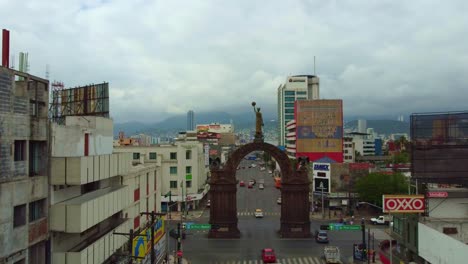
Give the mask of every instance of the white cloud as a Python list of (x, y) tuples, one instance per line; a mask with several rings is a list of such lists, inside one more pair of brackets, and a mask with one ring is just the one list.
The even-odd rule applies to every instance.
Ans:
[(50, 64), (51, 80), (62, 80), (69, 87), (105, 81), (110, 83), (112, 116), (118, 121), (149, 119), (160, 119), (168, 114), (185, 113), (189, 108), (198, 111), (220, 110), (228, 111), (250, 105), (255, 100), (262, 109), (271, 109), (276, 103), (277, 86), (290, 74), (313, 74), (313, 56), (317, 56), (317, 72), (321, 81), (321, 97), (326, 98), (343, 98), (346, 115), (395, 114), (437, 110), (465, 109), (468, 96), (466, 70), (468, 66), (467, 38), (468, 34), (468, 4), (464, 1), (372, 1), (368, 0), (328, 1), (236, 1), (226, 2), (212, 1), (33, 1), (16, 1), (0, 0), (0, 24), (11, 31), (11, 52), (28, 51), (32, 73), (44, 77), (46, 64)]

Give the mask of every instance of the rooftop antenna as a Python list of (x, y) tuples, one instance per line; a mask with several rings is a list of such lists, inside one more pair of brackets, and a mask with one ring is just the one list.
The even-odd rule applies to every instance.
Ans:
[(315, 56), (314, 57), (314, 76), (316, 76), (316, 69)]
[(49, 80), (49, 72), (50, 74), (49, 69), (49, 64), (46, 64), (45, 78), (48, 80)]

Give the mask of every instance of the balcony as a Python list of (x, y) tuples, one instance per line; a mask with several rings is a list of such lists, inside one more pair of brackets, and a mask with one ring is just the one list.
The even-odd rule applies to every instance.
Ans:
[(131, 153), (115, 153), (115, 154), (91, 156), (75, 157), (51, 157), (51, 185), (81, 185), (92, 182), (101, 180), (120, 175), (126, 175), (131, 165)]
[(81, 196), (53, 205), (50, 212), (50, 230), (70, 233), (80, 233), (97, 224), (125, 208), (129, 205), (129, 190), (127, 186), (120, 186), (118, 187), (110, 187), (85, 194)]
[(122, 219), (120, 225), (114, 228), (109, 228), (108, 230), (104, 230), (98, 238), (90, 243), (84, 242), (65, 252), (52, 252), (52, 264), (87, 264), (102, 263), (112, 255), (128, 241), (128, 237), (121, 235), (113, 235), (114, 232), (126, 233), (132, 228), (130, 220)]
[(294, 131), (290, 132), (289, 131), (286, 135), (286, 137), (293, 137), (295, 140), (296, 134), (296, 132)]

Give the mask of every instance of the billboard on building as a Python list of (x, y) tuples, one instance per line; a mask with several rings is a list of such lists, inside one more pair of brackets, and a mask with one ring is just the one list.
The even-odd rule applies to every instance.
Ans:
[(53, 121), (60, 122), (67, 116), (96, 116), (109, 117), (109, 83), (103, 83), (99, 84), (93, 84), (74, 88), (64, 89), (56, 89), (52, 91), (52, 97), (51, 114)]
[(383, 203), (383, 212), (386, 213), (424, 213), (425, 209), (425, 204), (424, 195), (382, 195)]
[(296, 132), (296, 156), (308, 156), (313, 161), (327, 156), (337, 162), (343, 162), (343, 125), (342, 100), (302, 100), (296, 102), (295, 106)]
[(412, 177), (428, 182), (441, 183), (468, 184), (468, 112), (453, 112), (448, 113), (414, 114), (411, 117), (411, 141), (412, 145), (411, 158), (412, 162), (411, 167), (412, 173)]

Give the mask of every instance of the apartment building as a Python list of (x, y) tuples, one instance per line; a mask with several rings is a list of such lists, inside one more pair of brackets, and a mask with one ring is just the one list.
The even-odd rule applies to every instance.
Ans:
[(374, 156), (375, 154), (375, 140), (373, 139), (369, 139), (367, 133), (353, 132), (347, 134), (347, 137), (352, 138), (352, 143), (353, 141), (355, 151), (361, 156)]
[(343, 140), (343, 162), (346, 163), (354, 163), (355, 161), (355, 149), (352, 137), (344, 137)]
[(131, 229), (137, 232), (145, 227), (149, 218), (140, 216), (141, 212), (158, 211), (156, 200), (159, 195), (156, 173), (156, 166), (151, 164), (132, 166), (131, 153), (113, 153), (113, 124), (111, 119), (97, 116), (66, 116), (62, 124), (52, 123), (50, 139), (51, 147), (50, 198), (50, 222), (52, 263), (68, 264), (81, 263), (87, 264), (108, 262), (111, 258), (117, 259), (115, 253), (124, 254), (129, 253), (122, 248), (128, 241), (128, 237), (113, 232), (126, 233)]
[[(122, 146), (114, 148), (114, 153), (130, 153), (134, 164), (156, 164), (156, 174), (161, 177), (161, 195), (160, 199), (162, 211), (167, 211), (168, 204), (171, 204), (171, 211), (178, 210), (185, 210), (187, 204), (187, 209), (196, 209), (199, 205), (200, 200), (204, 198), (208, 191), (207, 176), (208, 169), (205, 165), (205, 156), (203, 144), (197, 141), (183, 140), (178, 140), (171, 144), (165, 144), (150, 146)], [(170, 201), (168, 196), (164, 196), (171, 192)]]
[(7, 264), (46, 263), (46, 253), (48, 234), (48, 192), (47, 187), (48, 183), (47, 174), (48, 153), (47, 140), (48, 133), (47, 124), (48, 90), (49, 84), (48, 80), (0, 66), (0, 264)]

